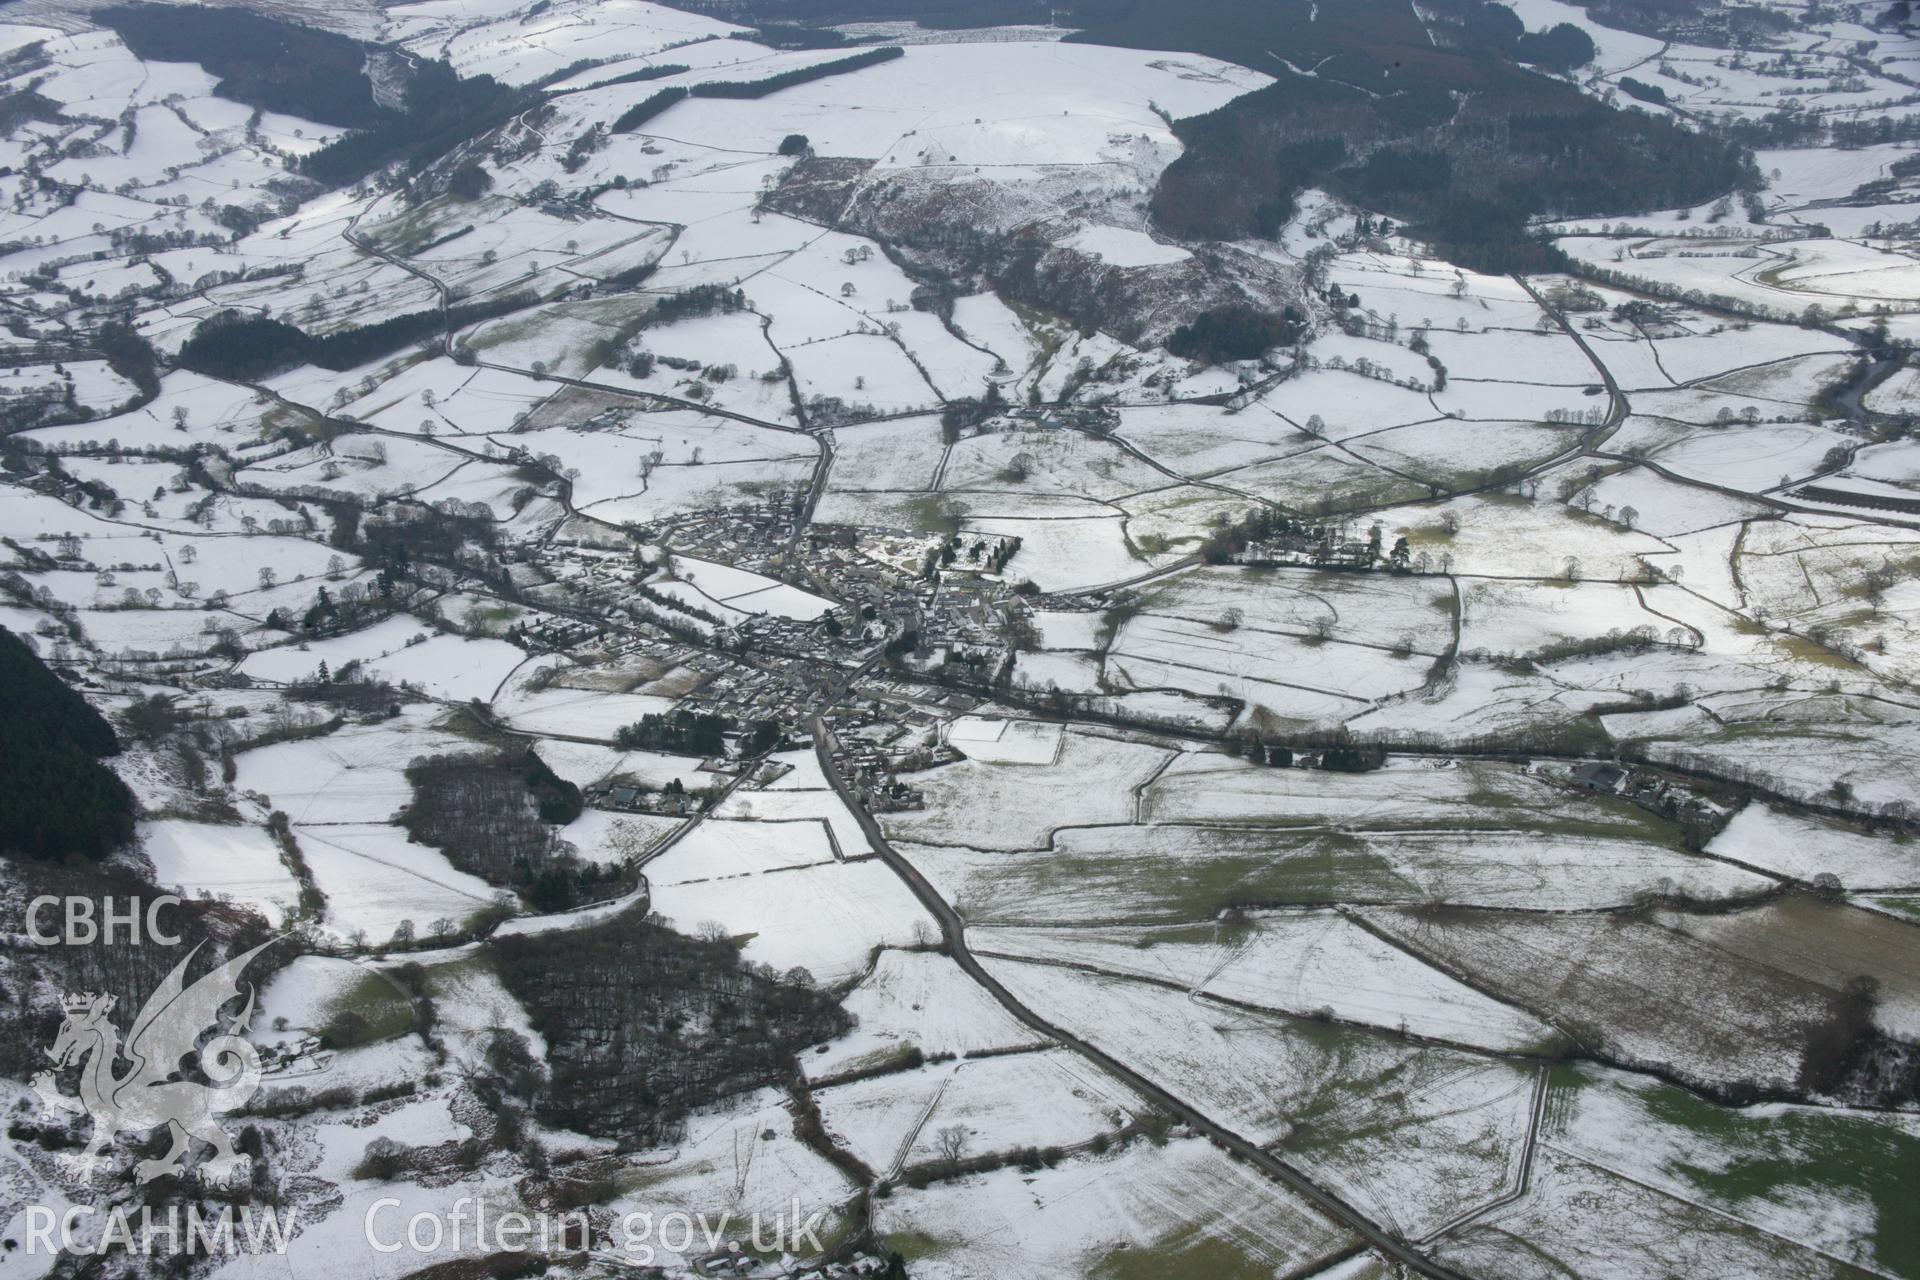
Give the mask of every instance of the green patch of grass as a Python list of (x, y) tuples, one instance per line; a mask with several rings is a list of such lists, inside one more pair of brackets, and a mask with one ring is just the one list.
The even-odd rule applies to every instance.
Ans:
[(1588, 530), (1596, 532), (1604, 532), (1616, 538), (1627, 536), (1629, 531), (1623, 525), (1607, 519), (1601, 515), (1583, 511), (1577, 507), (1567, 506), (1562, 508), (1565, 514), (1573, 523), (1585, 525)]
[(1775, 722), (1757, 719), (1731, 722), (1716, 727), (1706, 741), (1715, 744), (1732, 743), (1750, 740), (1772, 740), (1782, 737), (1782, 726)]
[(1133, 945), (1142, 950), (1162, 945), (1212, 945), (1229, 934), (1243, 935), (1254, 928), (1251, 918), (1244, 918), (1237, 924), (1212, 920), (1181, 922), (1144, 930), (1137, 935)]
[[(1130, 556), (1135, 559), (1146, 560), (1165, 554), (1171, 546), (1171, 541), (1166, 534), (1158, 532), (1151, 532), (1140, 535), (1137, 540), (1123, 533), (1126, 540)], [(1193, 541), (1193, 539), (1183, 539), (1183, 541)]]
[(883, 1241), (886, 1248), (899, 1254), (910, 1264), (917, 1260), (937, 1257), (949, 1251), (950, 1243), (935, 1236), (921, 1231), (908, 1230), (884, 1234)]
[(1855, 663), (1797, 634), (1779, 633), (1773, 636), (1772, 643), (1789, 657), (1815, 665), (1824, 666), (1851, 673), (1859, 672), (1861, 668)]
[(390, 253), (403, 257), (436, 242), (463, 225), (490, 220), (504, 209), (511, 209), (513, 202), (503, 197), (489, 197), (477, 204), (459, 204), (447, 199), (436, 199), (371, 228), (367, 237), (374, 244)]
[[(1450, 840), (1429, 856), (1424, 840), (1398, 840), (1401, 833), (1443, 830), (1480, 839), (1492, 850), (1504, 839), (1522, 842), (1593, 839), (1640, 843), (1669, 851), (1683, 846), (1676, 825), (1620, 797), (1571, 792), (1527, 777), (1508, 766), (1471, 762), (1461, 766), (1471, 790), (1395, 811), (1329, 818), (1307, 811), (1269, 817), (1240, 814), (1234, 827), (1187, 831), (1165, 850), (1151, 827), (1138, 828), (1138, 841), (1009, 856), (990, 875), (969, 875), (963, 912), (978, 923), (1037, 923), (1095, 915), (1104, 921), (1160, 926), (1149, 941), (1210, 941), (1214, 918), (1222, 909), (1361, 900), (1419, 902), (1428, 900), (1427, 873), (1457, 864), (1463, 855)], [(1180, 922), (1200, 922), (1197, 935), (1180, 936)]]
[(1325, 1055), (1324, 1085), (1307, 1098), (1289, 1102), (1287, 1117), (1293, 1127), (1282, 1145), (1289, 1154), (1336, 1151), (1357, 1141), (1388, 1136), (1419, 1119), (1404, 1085), (1395, 1086), (1407, 1073), (1411, 1059), (1405, 1057), (1370, 1077), (1354, 1076), (1353, 1050), (1363, 1037), (1371, 1038), (1378, 1034), (1296, 1018), (1288, 1027), (1289, 1036), (1307, 1039)]
[[(810, 1256), (819, 1257), (834, 1254), (845, 1246), (858, 1232), (858, 1225), (850, 1214), (836, 1210), (830, 1213), (825, 1224), (818, 1233), (822, 1248), (819, 1254)], [(753, 1249), (748, 1250), (768, 1260), (775, 1260), (779, 1255)]]
[(1397, 535), (1406, 537), (1410, 548), (1416, 549), (1453, 543), (1455, 535), (1447, 530), (1445, 526), (1437, 523), (1415, 526), (1403, 526), (1395, 530)]
[(548, 321), (549, 313), (537, 312), (504, 318), (481, 326), (466, 339), (467, 343), (478, 351), (484, 352), (520, 341), (539, 331)]
[(1513, 772), (1491, 769), (1476, 774), (1477, 787), (1466, 800), (1470, 810), (1498, 810), (1500, 829), (1549, 835), (1639, 839), (1665, 847), (1677, 847), (1680, 833), (1676, 825), (1619, 796), (1563, 790)]
[(1610, 754), (1615, 742), (1597, 716), (1586, 713), (1554, 726), (1555, 740), (1553, 745), (1560, 750), (1592, 755)]
[(1111, 912), (1114, 923), (1171, 924), (1197, 921), (1210, 941), (1213, 917), (1224, 908), (1281, 903), (1322, 903), (1354, 898), (1397, 900), (1422, 897), (1418, 886), (1395, 872), (1390, 862), (1351, 837), (1319, 833), (1291, 838), (1279, 830), (1252, 843), (1269, 847), (1226, 846), (1201, 857), (1156, 856), (1140, 853), (1056, 854), (1012, 860), (989, 881), (969, 883), (961, 912), (973, 920), (1037, 923), (1073, 917), (1076, 903), (1098, 902), (1102, 917)]
[(1876, 908), (1902, 916), (1920, 925), (1920, 898), (1912, 897), (1874, 897), (1869, 899)]
[[(552, 329), (557, 336), (548, 360), (556, 366), (571, 354), (579, 339), (568, 338), (569, 326), (589, 325), (604, 332), (594, 345), (613, 349), (631, 338), (644, 327), (654, 300), (625, 295), (545, 307), (493, 320), (474, 331), (468, 341), (475, 350), (484, 352), (526, 340)], [(589, 369), (598, 362), (588, 361)]]
[(261, 416), (261, 437), (269, 437), (281, 431), (291, 430), (308, 441), (326, 443), (352, 431), (352, 424), (300, 409), (275, 404)]
[(259, 419), (260, 434), (265, 438), (287, 428), (305, 431), (312, 420), (308, 413), (281, 404), (272, 404), (262, 412)]
[[(839, 1209), (829, 1209), (814, 1233), (822, 1244), (819, 1254), (804, 1252), (794, 1255), (804, 1260), (831, 1255), (848, 1244), (857, 1232), (857, 1226), (849, 1214)], [(738, 1247), (740, 1253), (769, 1264), (777, 1263), (784, 1255), (781, 1249), (764, 1249), (754, 1246), (750, 1231), (750, 1220), (736, 1218), (727, 1234)]]
[(1325, 517), (1360, 508), (1369, 508), (1426, 497), (1429, 493), (1427, 486), (1390, 473), (1375, 474), (1357, 465), (1349, 471), (1334, 475), (1301, 478), (1291, 485), (1280, 481), (1270, 495), (1277, 500), (1319, 517)]
[(1572, 1119), (1577, 1092), (1584, 1078), (1581, 1067), (1570, 1063), (1557, 1063), (1548, 1068), (1548, 1089), (1541, 1116), (1540, 1131), (1542, 1135), (1564, 1134)]
[(1007, 304), (1042, 352), (1032, 367), (1045, 368), (1064, 344), (1066, 331), (1071, 327), (1069, 322), (1058, 316), (1023, 301), (1008, 299)]
[(959, 529), (959, 518), (945, 495), (929, 493), (912, 498), (905, 505), (904, 511), (913, 528), (949, 537), (953, 536)]
[(323, 1033), (335, 1048), (351, 1048), (398, 1038), (411, 1030), (414, 1020), (413, 1003), (383, 976), (369, 972), (343, 993), (328, 1010), (322, 1025)]
[(1274, 1274), (1272, 1261), (1240, 1248), (1234, 1240), (1208, 1233), (1198, 1224), (1143, 1249), (1120, 1246), (1100, 1259), (1088, 1274), (1098, 1280), (1269, 1280)]
[[(1920, 1217), (1912, 1209), (1920, 1199), (1920, 1138), (1864, 1115), (1799, 1108), (1766, 1113), (1720, 1106), (1674, 1085), (1635, 1086), (1633, 1094), (1652, 1122), (1684, 1130), (1719, 1147), (1728, 1158), (1712, 1167), (1680, 1161), (1668, 1168), (1704, 1198), (1737, 1213), (1756, 1200), (1794, 1209), (1808, 1193), (1856, 1197), (1874, 1205), (1873, 1256), (1878, 1265), (1897, 1275), (1920, 1275)], [(1596, 1079), (1577, 1066), (1553, 1067), (1545, 1132), (1563, 1131), (1574, 1094)]]
[(1711, 1136), (1740, 1152), (1723, 1168), (1715, 1170), (1681, 1163), (1675, 1170), (1701, 1191), (1738, 1207), (1751, 1199), (1790, 1201), (1797, 1187), (1850, 1191), (1874, 1203), (1876, 1214), (1873, 1241), (1875, 1261), (1899, 1275), (1920, 1274), (1920, 1216), (1912, 1208), (1920, 1199), (1920, 1138), (1863, 1117), (1796, 1110), (1763, 1118), (1715, 1106), (1678, 1088), (1661, 1086), (1648, 1097), (1649, 1109), (1660, 1120)]
[(1328, 836), (1317, 842), (1317, 847), (1276, 860), (1231, 884), (1217, 902), (1218, 907), (1254, 904), (1266, 901), (1297, 902), (1335, 902), (1347, 897), (1390, 899), (1410, 895), (1420, 896), (1419, 885), (1398, 873), (1389, 859), (1372, 852), (1350, 837)]

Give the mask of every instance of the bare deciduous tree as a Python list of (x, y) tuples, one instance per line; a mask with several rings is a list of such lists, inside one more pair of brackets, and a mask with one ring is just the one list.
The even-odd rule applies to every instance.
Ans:
[(939, 1129), (936, 1134), (937, 1147), (943, 1160), (949, 1163), (957, 1163), (963, 1156), (971, 1133), (966, 1126), (959, 1124), (950, 1124)]

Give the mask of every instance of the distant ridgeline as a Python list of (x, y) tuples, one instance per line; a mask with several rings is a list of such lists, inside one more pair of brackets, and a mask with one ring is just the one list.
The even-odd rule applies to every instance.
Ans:
[(81, 696), (48, 669), (17, 635), (0, 626), (0, 696), (7, 710), (0, 717), (0, 854), (55, 860), (76, 854), (99, 860), (132, 837), (134, 826), (132, 793), (97, 757), (116, 755), (120, 747), (111, 726)]
[[(345, 184), (398, 159), (418, 168), (472, 137), (485, 133), (541, 99), (537, 91), (511, 89), (484, 75), (462, 79), (445, 62), (410, 54), (403, 60), (380, 46), (230, 8), (137, 4), (102, 9), (91, 16), (113, 29), (137, 56), (147, 60), (196, 62), (218, 78), (216, 94), (244, 104), (354, 131), (301, 159), (300, 173), (329, 185)], [(384, 106), (367, 68), (384, 53), (405, 110)]]
[[(1553, 250), (1526, 232), (1536, 216), (1618, 216), (1702, 202), (1757, 178), (1739, 146), (1638, 111), (1615, 110), (1528, 66), (1566, 71), (1591, 59), (1592, 41), (1570, 23), (1530, 33), (1512, 10), (1490, 0), (1432, 0), (1426, 24), (1404, 0), (1195, 0), (1175, 6), (1151, 0), (679, 0), (680, 8), (759, 23), (789, 47), (809, 44), (808, 31), (835, 22), (910, 19), (935, 28), (1054, 22), (1078, 28), (1069, 41), (1209, 55), (1276, 76), (1278, 83), (1174, 126), (1188, 149), (1163, 175), (1152, 201), (1157, 223), (1177, 235), (1229, 239), (1272, 232), (1291, 216), (1298, 193), (1317, 185), (1400, 219), (1452, 260), (1490, 271), (1554, 266)], [(353, 130), (299, 161), (300, 172), (326, 184), (348, 183), (397, 160), (416, 170), (544, 100), (544, 89), (579, 67), (516, 90), (483, 76), (461, 79), (446, 63), (237, 10), (134, 4), (103, 9), (96, 15), (144, 59), (198, 62), (219, 78), (216, 92), (239, 102)], [(755, 97), (901, 55), (888, 46), (759, 80), (678, 86), (646, 96), (610, 126), (628, 132), (688, 96)], [(1593, 6), (1610, 18), (1669, 19), (1694, 0), (1622, 0)]]
[[(1485, 0), (1432, 0), (1430, 27), (1402, 0), (1068, 0), (679, 0), (676, 7), (757, 23), (798, 25), (910, 19), (935, 28), (1034, 23), (1077, 27), (1067, 41), (1207, 55), (1276, 76), (1278, 83), (1174, 126), (1188, 150), (1164, 174), (1152, 200), (1156, 225), (1181, 236), (1225, 239), (1271, 234), (1292, 215), (1297, 194), (1316, 185), (1399, 219), (1455, 262), (1494, 272), (1552, 267), (1555, 251), (1527, 234), (1527, 220), (1543, 215), (1616, 216), (1703, 202), (1758, 178), (1739, 146), (1640, 112), (1613, 109), (1538, 71), (1568, 71), (1593, 57), (1591, 38), (1572, 23), (1530, 32), (1511, 8)], [(1668, 19), (1698, 7), (1694, 0), (1601, 0), (1592, 10), (1610, 19), (1627, 12), (1640, 22)]]
[[(563, 68), (535, 84), (513, 89), (483, 75), (463, 79), (445, 62), (238, 10), (135, 4), (101, 9), (94, 17), (114, 30), (135, 54), (148, 60), (196, 62), (219, 79), (214, 92), (235, 102), (352, 130), (298, 161), (299, 173), (331, 186), (349, 183), (398, 160), (416, 172), (463, 143), (546, 101), (546, 87), (594, 64), (591, 59)], [(642, 100), (612, 124), (613, 132), (627, 132), (685, 97), (756, 98), (805, 82), (852, 71), (902, 55), (897, 47), (863, 49), (844, 58), (751, 81), (716, 81), (669, 89)], [(589, 87), (645, 81), (686, 71), (684, 66), (663, 66), (623, 74)], [(32, 117), (38, 106), (27, 97), (6, 105), (14, 117)], [(368, 69), (382, 65), (387, 73), (379, 87)], [(804, 43), (798, 30), (784, 40)]]
[(1163, 175), (1152, 202), (1156, 222), (1173, 233), (1219, 239), (1272, 233), (1292, 215), (1297, 194), (1315, 185), (1402, 220), (1454, 262), (1493, 272), (1550, 268), (1554, 251), (1527, 235), (1526, 220), (1543, 215), (1620, 215), (1703, 202), (1759, 178), (1742, 147), (1641, 112), (1616, 110), (1522, 64), (1565, 70), (1592, 57), (1590, 38), (1569, 24), (1529, 34), (1510, 9), (1480, 0), (1434, 0), (1432, 33), (1401, 0), (1193, 0), (1176, 8), (1139, 2), (1122, 18), (1095, 24), (1070, 40), (1198, 52), (1278, 75), (1278, 83), (1174, 126), (1189, 149)]

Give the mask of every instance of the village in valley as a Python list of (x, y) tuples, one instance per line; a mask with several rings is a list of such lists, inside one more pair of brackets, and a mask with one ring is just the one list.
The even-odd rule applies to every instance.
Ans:
[[(0, 647), (10, 707), (0, 827), (6, 1266), (25, 1276), (584, 1276), (1546, 1278), (1920, 1276), (1920, 800), (1920, 36), (1907, 5), (1764, 0), (1324, 0), (1164, 11), (1132, 3), (510, 0), (192, 5), (15, 0), (0, 15)], [(157, 1130), (94, 1150), (56, 1037), (113, 1007), (120, 1035), (188, 949), (38, 946), (35, 900), (165, 895), (202, 967), (258, 953), (247, 1010), (224, 1015), (260, 1065), (220, 1173), (160, 1167)], [(87, 1227), (63, 1254), (25, 1250), (30, 1209), (110, 1201), (165, 1212), (245, 1203), (295, 1215), (284, 1249), (147, 1259)], [(457, 1216), (575, 1214), (582, 1231), (532, 1251), (453, 1237), (431, 1250), (374, 1248), (367, 1223)], [(684, 1240), (634, 1231), (673, 1215), (727, 1223)], [(768, 1246), (751, 1221), (819, 1224)]]

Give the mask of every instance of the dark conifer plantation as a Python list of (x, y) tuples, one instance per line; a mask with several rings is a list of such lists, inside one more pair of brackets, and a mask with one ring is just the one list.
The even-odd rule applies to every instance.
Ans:
[(133, 836), (134, 798), (122, 781), (98, 759), (120, 750), (112, 728), (86, 701), (45, 666), (19, 637), (0, 627), (0, 696), (7, 713), (0, 716), (0, 852), (42, 859), (59, 859), (76, 854), (99, 860)]

